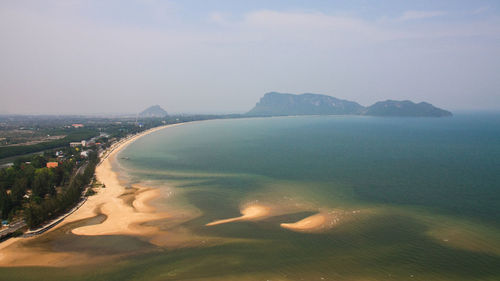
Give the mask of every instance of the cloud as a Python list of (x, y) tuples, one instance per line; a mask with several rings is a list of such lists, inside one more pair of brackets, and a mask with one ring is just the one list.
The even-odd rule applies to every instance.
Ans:
[(490, 10), (490, 6), (482, 6), (478, 8), (471, 13), (476, 14), (480, 14), (485, 12), (489, 10)]
[(343, 46), (360, 44), (361, 42), (391, 40), (403, 35), (398, 31), (381, 28), (376, 22), (372, 22), (359, 18), (346, 16), (330, 15), (319, 12), (287, 11), (259, 10), (246, 13), (239, 22), (232, 22), (243, 30), (259, 32), (264, 37), (294, 40), (297, 42), (321, 42), (323, 46), (334, 45), (343, 45)]
[(431, 18), (446, 15), (447, 13), (443, 11), (421, 11), (412, 10), (402, 13), (404, 14), (397, 19), (404, 21), (411, 20), (416, 20), (420, 19)]
[(256, 26), (263, 26), (268, 27), (270, 26), (279, 28), (281, 27), (290, 28), (288, 27), (299, 28), (333, 29), (355, 29), (366, 25), (363, 21), (355, 18), (332, 16), (317, 12), (286, 12), (267, 10), (263, 10), (259, 11), (251, 12), (245, 15), (245, 23)]
[[(194, 20), (182, 16), (185, 10), (175, 9), (159, 20), (149, 20), (157, 13), (153, 6), (141, 9), (134, 6), (124, 10), (121, 16), (108, 20), (112, 10), (98, 6), (89, 14), (88, 9), (62, 9), (66, 13), (35, 9), (29, 7), (0, 8), (0, 33), (3, 39), (0, 49), (0, 92), (5, 93), (0, 104), (0, 112), (11, 108), (24, 113), (43, 112), (105, 112), (112, 110), (123, 112), (135, 112), (151, 104), (163, 104), (168, 111), (184, 112), (230, 112), (247, 110), (264, 92), (274, 90), (290, 92), (316, 92), (354, 99), (366, 105), (380, 98), (401, 98), (426, 100), (439, 103), (446, 101), (445, 94), (470, 96), (474, 101), (472, 93), (477, 93), (477, 85), (486, 85), (486, 90), (499, 92), (500, 87), (495, 71), (500, 63), (499, 45), (500, 21), (492, 18), (465, 22), (416, 22), (410, 27), (395, 20), (372, 20), (355, 16), (342, 16), (315, 11), (250, 10), (240, 13), (205, 11)], [(127, 15), (142, 11), (132, 22)], [(415, 14), (406, 16), (416, 18)]]
[(214, 23), (221, 24), (227, 24), (228, 22), (223, 14), (219, 12), (213, 12), (209, 14), (209, 21)]

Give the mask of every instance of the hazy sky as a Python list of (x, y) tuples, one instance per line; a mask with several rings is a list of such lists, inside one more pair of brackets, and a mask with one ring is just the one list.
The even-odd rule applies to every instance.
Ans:
[(369, 105), (378, 100), (393, 99), (410, 99), (417, 102), (426, 101), (448, 109), (500, 109), (500, 1), (438, 1), (363, 1), (359, 0), (331, 1), (235, 1), (184, 0), (174, 1), (106, 1), (78, 0), (44, 1), (0, 0), (0, 113), (58, 113), (63, 114), (126, 113), (137, 112), (152, 104), (159, 104), (169, 112), (206, 113), (244, 112), (250, 109), (266, 91), (297, 93), (309, 92), (326, 94)]

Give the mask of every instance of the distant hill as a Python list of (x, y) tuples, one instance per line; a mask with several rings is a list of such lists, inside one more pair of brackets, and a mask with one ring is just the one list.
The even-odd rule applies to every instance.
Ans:
[(168, 114), (165, 110), (158, 105), (154, 105), (146, 109), (140, 113), (139, 112), (139, 117), (150, 118), (161, 118), (167, 116)]
[(452, 113), (450, 112), (436, 107), (431, 104), (424, 102), (416, 103), (407, 100), (401, 101), (388, 100), (384, 101), (378, 102), (366, 108), (366, 109), (363, 113), (364, 115), (379, 116), (396, 116), (419, 117), (441, 117), (452, 116)]
[(364, 107), (355, 102), (339, 99), (329, 96), (309, 93), (298, 95), (273, 92), (265, 94), (256, 105), (256, 106), (246, 114), (256, 116), (268, 116), (291, 115), (333, 115), (356, 114), (360, 114), (364, 109)]
[(420, 117), (439, 117), (452, 116), (451, 112), (435, 107), (429, 103), (423, 102), (417, 104), (410, 101), (396, 101), (390, 100), (378, 102), (371, 106), (365, 107), (353, 101), (344, 100), (325, 95), (307, 93), (298, 95), (285, 93), (270, 92), (265, 94), (255, 106), (246, 115), (253, 116), (276, 116), (299, 115), (358, 115), (381, 116)]

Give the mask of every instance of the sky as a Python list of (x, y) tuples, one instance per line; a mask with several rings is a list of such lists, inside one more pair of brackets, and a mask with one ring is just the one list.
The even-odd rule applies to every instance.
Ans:
[(366, 106), (385, 99), (425, 101), (449, 110), (500, 110), (500, 1), (475, 0), (471, 1), (451, 0), (389, 1), (347, 0), (343, 1), (297, 0), (278, 1), (194, 0), (171, 1), (139, 0), (130, 1), (116, 0), (72, 0), (50, 1), (0, 0), (0, 114), (107, 114), (136, 113), (151, 105), (159, 104), (170, 113), (242, 113), (248, 111), (267, 92), (274, 91), (290, 93), (318, 93), (355, 101)]

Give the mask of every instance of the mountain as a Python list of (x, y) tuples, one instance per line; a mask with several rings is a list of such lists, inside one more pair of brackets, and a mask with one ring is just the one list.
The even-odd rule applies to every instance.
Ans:
[(407, 100), (403, 101), (386, 100), (384, 101), (378, 102), (366, 108), (363, 112), (364, 115), (377, 116), (390, 116), (413, 117), (441, 117), (452, 116), (452, 113), (450, 112), (436, 107), (431, 104), (424, 102), (416, 103)]
[(246, 115), (253, 116), (276, 116), (299, 115), (357, 115), (380, 116), (419, 117), (441, 117), (452, 116), (451, 112), (435, 107), (431, 104), (425, 102), (417, 103), (410, 101), (398, 101), (390, 100), (378, 102), (368, 107), (364, 107), (357, 103), (352, 101), (344, 100), (325, 95), (307, 93), (298, 95), (283, 93), (271, 92), (265, 94), (255, 106)]
[(152, 118), (161, 118), (167, 116), (168, 114), (165, 110), (158, 105), (154, 105), (146, 109), (140, 113), (139, 112), (139, 117)]
[(364, 107), (355, 102), (335, 98), (330, 96), (306, 93), (299, 95), (289, 94), (283, 93), (271, 92), (264, 95), (252, 110), (251, 110), (246, 114), (253, 116), (272, 116), (295, 115), (333, 115), (360, 114), (364, 109)]

